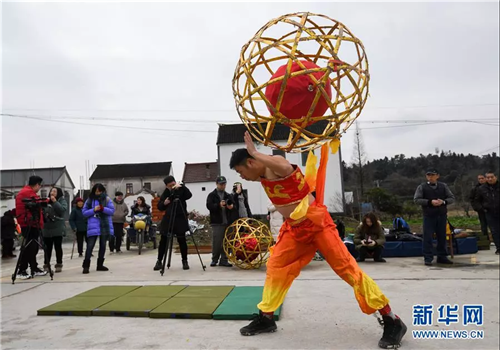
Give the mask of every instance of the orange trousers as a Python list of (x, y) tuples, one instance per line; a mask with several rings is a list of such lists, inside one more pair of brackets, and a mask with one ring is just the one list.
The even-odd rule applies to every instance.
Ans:
[(262, 300), (257, 307), (263, 312), (274, 312), (282, 304), (287, 293), (295, 278), (299, 276), (301, 269), (311, 261), (315, 254), (316, 250), (320, 250), (325, 259), (333, 270), (354, 289), (354, 294), (362, 311), (366, 314), (371, 314), (387, 305), (389, 301), (382, 293), (376, 283), (360, 269), (357, 263), (348, 251), (338, 234), (336, 227), (325, 206), (313, 203), (309, 208), (305, 219), (295, 223), (289, 218), (281, 228), (277, 242), (271, 249), (271, 254), (267, 264), (267, 273)]

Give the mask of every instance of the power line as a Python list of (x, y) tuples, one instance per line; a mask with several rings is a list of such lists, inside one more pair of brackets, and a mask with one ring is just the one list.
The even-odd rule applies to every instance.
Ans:
[[(165, 131), (166, 132), (188, 132), (211, 133), (216, 133), (216, 130), (174, 129), (155, 128), (128, 126), (122, 125), (87, 123), (63, 120), (66, 119), (89, 120), (96, 120), (130, 122), (136, 122), (147, 121), (151, 122), (156, 120), (128, 120), (113, 118), (97, 118), (69, 117), (68, 118), (62, 117), (38, 117), (25, 115), (7, 114), (0, 114), (0, 115), (15, 118), (22, 118), (43, 121), (79, 125), (108, 127), (137, 130)], [(374, 127), (366, 127), (362, 130), (382, 129), (420, 126), (454, 122), (452, 123), (461, 122), (475, 123), (485, 125), (493, 125), (498, 126), (498, 124), (485, 123), (472, 120), (457, 120), (425, 120), (422, 122), (416, 120), (398, 121), (367, 121), (365, 122), (378, 123), (376, 122), (385, 123), (403, 123), (403, 125), (397, 125)], [(195, 121), (191, 120), (191, 122), (199, 123), (208, 122), (214, 124), (219, 122), (216, 121), (201, 121), (203, 120)], [(166, 120), (157, 120), (161, 122)], [(481, 119), (485, 121), (489, 119)], [(174, 122), (172, 119), (168, 121)]]
[[(58, 116), (36, 115), (6, 114), (0, 114), (1, 116), (18, 117), (23, 117), (36, 118), (42, 120), (59, 120), (63, 119), (76, 120), (116, 121), (125, 122), (156, 122), (189, 123), (234, 123), (237, 121), (223, 120), (195, 119), (178, 119), (138, 118), (131, 119), (120, 117), (94, 117), (90, 116), (86, 117), (80, 116)], [(498, 121), (498, 118), (478, 118), (476, 119), (427, 119), (421, 120), (417, 119), (409, 120), (359, 120), (358, 123), (366, 123), (375, 124), (379, 123), (388, 124), (413, 124), (417, 123), (422, 124), (428, 123), (432, 124), (437, 123), (458, 123), (463, 122), (476, 123), (488, 125), (497, 125), (495, 124), (487, 124), (486, 122)]]
[[(3, 110), (18, 111), (64, 111), (87, 112), (153, 112), (176, 113), (195, 113), (218, 112), (235, 112), (235, 109), (211, 109), (213, 110), (205, 109), (201, 110), (189, 109), (57, 109), (59, 108), (49, 109), (40, 108), (42, 109), (30, 108), (3, 108)], [(465, 107), (463, 108), (471, 107), (494, 106), (499, 106), (499, 103), (480, 103), (478, 104), (454, 104), (432, 105), (395, 106), (366, 106), (367, 109), (410, 109), (433, 108), (448, 108)]]
[[(36, 117), (26, 116), (21, 116), (7, 115), (12, 117), (23, 118), (42, 121), (55, 122), (60, 123), (80, 125), (91, 126), (97, 126), (108, 127), (128, 129), (139, 130), (165, 131), (174, 132), (191, 132), (210, 133), (214, 133), (218, 131), (204, 130), (197, 130), (189, 129), (191, 130), (183, 129), (185, 130), (179, 129), (169, 129), (155, 128), (135, 127), (119, 125), (108, 125), (104, 124), (86, 123), (75, 122), (69, 121), (59, 120), (45, 119), (41, 119)], [(0, 114), (3, 115), (5, 114)]]
[(486, 153), (490, 153), (489, 152), (494, 150), (498, 150), (500, 146), (500, 144), (498, 145), (497, 145), (494, 147), (478, 152), (479, 155)]

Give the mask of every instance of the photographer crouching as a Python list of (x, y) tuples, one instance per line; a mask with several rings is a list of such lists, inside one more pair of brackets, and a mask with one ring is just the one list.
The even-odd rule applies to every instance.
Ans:
[[(40, 269), (36, 259), (39, 249), (41, 231), (44, 226), (43, 214), (42, 207), (47, 207), (47, 201), (40, 198), (37, 193), (40, 190), (43, 179), (38, 176), (30, 176), (27, 186), (23, 187), (16, 197), (16, 213), (18, 222), (21, 228), (21, 233), (26, 244), (20, 257), (19, 268), (16, 278), (25, 280), (37, 276), (45, 276), (47, 272)], [(29, 264), (31, 271), (31, 275), (26, 272)]]
[[(178, 184), (173, 176), (169, 176), (164, 179), (166, 188), (161, 196), (157, 206), (160, 211), (165, 211), (160, 227), (161, 235), (158, 251), (158, 259), (154, 267), (154, 271), (162, 270), (162, 261), (167, 247), (169, 228), (171, 228), (173, 234), (175, 234), (181, 253), (183, 270), (189, 269), (188, 260), (188, 249), (186, 239), (186, 232), (189, 231), (189, 226), (187, 214), (187, 206), (186, 201), (192, 197), (190, 190), (183, 184)], [(173, 211), (175, 202), (177, 202), (175, 217)]]

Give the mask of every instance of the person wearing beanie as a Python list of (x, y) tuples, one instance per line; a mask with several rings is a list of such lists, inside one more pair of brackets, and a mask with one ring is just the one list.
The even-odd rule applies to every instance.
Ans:
[(109, 248), (112, 255), (116, 248), (116, 253), (121, 253), (121, 246), (122, 242), (123, 234), (124, 223), (126, 222), (126, 217), (129, 213), (129, 210), (127, 206), (124, 201), (123, 194), (120, 190), (115, 193), (115, 197), (112, 202), (115, 208), (115, 211), (112, 219), (115, 236), (110, 238), (109, 243)]
[(83, 257), (83, 241), (87, 242), (87, 218), (83, 215), (82, 210), (84, 202), (83, 198), (77, 197), (75, 200), (76, 205), (71, 212), (69, 219), (69, 223), (71, 228), (76, 235), (77, 243), (77, 248), (79, 257)]

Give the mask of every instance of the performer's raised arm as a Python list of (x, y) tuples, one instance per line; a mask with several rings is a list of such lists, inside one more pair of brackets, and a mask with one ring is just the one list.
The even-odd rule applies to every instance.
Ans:
[(248, 152), (251, 157), (262, 163), (265, 167), (269, 169), (277, 175), (281, 177), (285, 177), (292, 173), (294, 169), (293, 168), (289, 161), (287, 161), (284, 157), (280, 156), (276, 156), (268, 155), (258, 152), (248, 131), (246, 131), (244, 137), (246, 147)]

